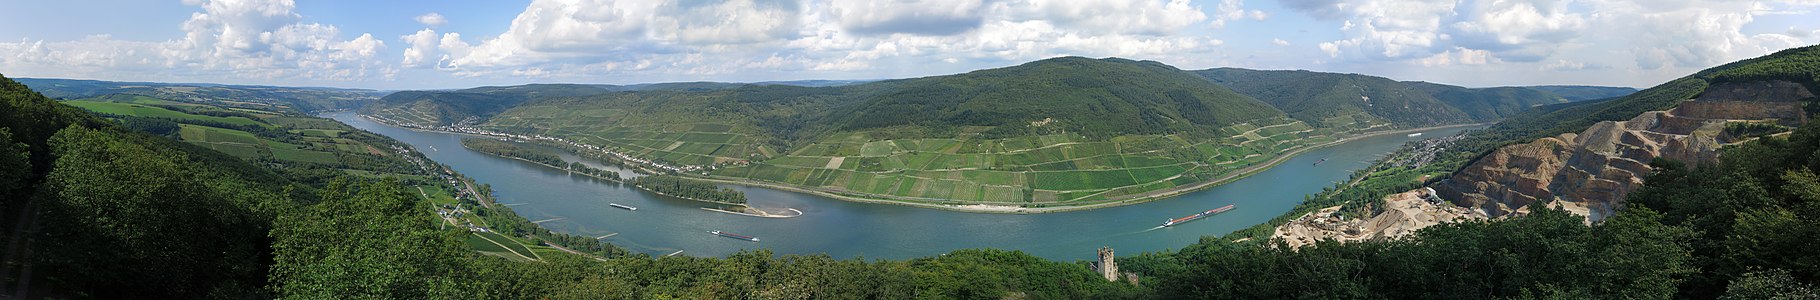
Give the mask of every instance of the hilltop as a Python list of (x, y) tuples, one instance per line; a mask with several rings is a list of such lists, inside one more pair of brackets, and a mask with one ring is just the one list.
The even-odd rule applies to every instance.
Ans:
[(1446, 124), (1466, 123), (1475, 120), (1449, 104), (1441, 102), (1425, 92), (1386, 78), (1362, 75), (1300, 71), (1267, 71), (1227, 68), (1194, 71), (1209, 80), (1265, 101), (1287, 112), (1296, 119), (1314, 124), (1324, 124), (1328, 118), (1347, 115), (1364, 115), (1398, 125), (1419, 127)]
[(1287, 70), (1255, 70), (1235, 68), (1216, 68), (1192, 72), (1212, 81), (1231, 88), (1237, 92), (1263, 100), (1299, 120), (1320, 125), (1330, 117), (1363, 114), (1373, 119), (1407, 127), (1415, 127), (1463, 123), (1492, 122), (1521, 113), (1536, 106), (1615, 97), (1629, 94), (1636, 89), (1586, 86), (1551, 86), (1472, 88), (1417, 81), (1399, 81), (1370, 75)]
[(361, 111), (375, 119), (402, 126), (545, 137), (581, 146), (571, 150), (608, 152), (657, 169), (690, 172), (732, 182), (769, 185), (864, 201), (882, 200), (940, 207), (1034, 208), (1136, 201), (1176, 194), (1259, 169), (1291, 153), (1363, 133), (1494, 120), (1512, 112), (1479, 107), (1524, 108), (1539, 102), (1564, 102), (1546, 93), (1509, 94), (1460, 88), (1474, 95), (1491, 95), (1456, 105), (1402, 82), (1364, 75), (1227, 69), (1187, 71), (1152, 61), (1058, 57), (1014, 66), (956, 74), (831, 86), (674, 84), (632, 87), (549, 85), (397, 93)]
[(122, 82), (87, 80), (22, 78), (17, 81), (52, 99), (74, 99), (95, 97), (113, 94), (128, 94), (145, 96), (167, 100), (227, 107), (238, 107), (259, 110), (271, 110), (283, 112), (306, 113), (357, 108), (366, 106), (391, 92), (373, 90), (313, 87), (287, 87), (240, 85)]

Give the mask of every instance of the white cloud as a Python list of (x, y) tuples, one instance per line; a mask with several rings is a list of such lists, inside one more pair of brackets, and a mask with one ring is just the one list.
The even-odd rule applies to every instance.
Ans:
[[(1165, 2), (1154, 0), (1031, 0), (1023, 3), (1012, 2), (1004, 4), (1014, 15), (1013, 19), (1040, 20), (1062, 27), (1094, 34), (1165, 35), (1182, 29), (1190, 25), (1207, 19), (1207, 15), (1199, 8), (1191, 6), (1187, 0), (1172, 0)], [(1026, 18), (1015, 18), (1016, 14), (1025, 14)]]
[(447, 24), (447, 19), (438, 13), (432, 12), (414, 18), (415, 21), (426, 26), (434, 27)]
[(828, 13), (846, 32), (863, 35), (902, 33), (928, 35), (950, 35), (974, 29), (981, 25), (985, 12), (982, 8), (984, 4), (981, 0), (905, 0), (903, 1), (833, 1), (829, 3)]
[(1228, 21), (1235, 20), (1240, 20), (1246, 18), (1250, 18), (1257, 21), (1263, 21), (1269, 17), (1269, 13), (1259, 10), (1245, 10), (1243, 0), (1221, 0), (1215, 11), (1213, 20), (1210, 23), (1212, 28), (1219, 29), (1224, 27)]
[(1287, 41), (1279, 38), (1276, 38), (1272, 39), (1271, 43), (1278, 46), (1289, 46), (1290, 42)]
[(1416, 63), (1425, 66), (1469, 65), (1483, 65), (1496, 60), (1493, 56), (1490, 51), (1461, 48), (1455, 48), (1427, 57), (1416, 60)]
[(401, 38), (409, 48), (405, 49), (401, 65), (408, 67), (414, 67), (423, 66), (430, 62), (427, 58), (433, 54), (437, 47), (439, 41), (439, 37), (433, 29), (423, 29), (411, 35), (402, 36)]
[[(397, 70), (375, 59), (385, 44), (367, 33), (348, 40), (340, 40), (341, 31), (333, 25), (301, 22), (302, 16), (294, 12), (294, 2), (286, 0), (224, 0), (208, 1), (192, 0), (184, 3), (199, 6), (202, 11), (193, 14), (179, 27), (185, 32), (181, 38), (160, 42), (114, 40), (111, 36), (99, 35), (75, 41), (25, 41), (0, 46), (0, 67), (46, 76), (93, 77), (101, 76), (147, 80), (164, 80), (201, 78), (270, 79), (293, 78), (340, 81), (375, 78), (390, 78)], [(71, 69), (70, 65), (88, 68)]]
[[(1756, 16), (1798, 8), (1793, 6), (1772, 7), (1768, 4), (1751, 2), (1647, 3), (1630, 3), (1615, 1), (1592, 1), (1591, 6), (1601, 12), (1592, 16), (1602, 31), (1610, 32), (1604, 39), (1626, 45), (1637, 66), (1643, 69), (1674, 68), (1703, 68), (1735, 60), (1767, 54), (1777, 50), (1813, 43), (1814, 39), (1776, 33), (1744, 34), (1744, 27), (1755, 20)], [(1815, 5), (1820, 3), (1801, 3), (1800, 5)]]
[[(438, 48), (447, 53), (437, 67), (460, 76), (501, 75), (537, 67), (547, 76), (561, 77), (603, 72), (617, 74), (654, 72), (697, 75), (734, 73), (743, 69), (845, 71), (870, 70), (878, 60), (911, 59), (933, 62), (954, 59), (1001, 61), (1037, 59), (1060, 55), (1117, 56), (1162, 55), (1189, 56), (1224, 42), (1180, 33), (1208, 17), (1186, 0), (975, 0), (853, 1), (811, 0), (801, 3), (731, 1), (705, 4), (685, 1), (642, 1), (634, 3), (593, 0), (535, 0), (520, 14), (504, 34), (471, 44), (445, 33)], [(416, 46), (416, 35), (405, 37)]]
[(1651, 69), (1665, 67), (1700, 68), (1812, 42), (1799, 34), (1744, 34), (1744, 27), (1758, 15), (1789, 12), (1820, 3), (1774, 3), (1729, 1), (1528, 0), (1417, 0), (1286, 0), (1284, 5), (1318, 18), (1340, 20), (1343, 38), (1318, 44), (1327, 56), (1353, 62), (1407, 61), (1425, 65), (1456, 65), (1476, 62), (1550, 64), (1550, 58), (1570, 49), (1581, 51), (1615, 46), (1631, 53), (1640, 68)]

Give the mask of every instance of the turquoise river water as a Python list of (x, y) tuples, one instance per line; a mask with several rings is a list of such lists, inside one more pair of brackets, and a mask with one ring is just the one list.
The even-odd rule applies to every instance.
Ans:
[[(745, 192), (754, 207), (791, 207), (805, 212), (802, 217), (777, 219), (741, 216), (702, 210), (703, 203), (660, 196), (616, 183), (594, 179), (522, 161), (488, 155), (463, 148), (459, 142), (463, 135), (412, 130), (380, 124), (347, 111), (324, 116), (413, 145), (427, 156), (494, 188), (499, 203), (504, 203), (530, 220), (559, 219), (540, 223), (551, 230), (586, 236), (616, 234), (604, 240), (631, 250), (660, 256), (682, 249), (687, 256), (722, 256), (745, 249), (769, 249), (780, 254), (827, 254), (836, 258), (897, 259), (932, 256), (963, 248), (993, 248), (1019, 250), (1044, 258), (1062, 260), (1091, 259), (1099, 246), (1111, 246), (1122, 256), (1180, 248), (1197, 241), (1203, 236), (1216, 236), (1264, 222), (1293, 208), (1303, 197), (1348, 177), (1351, 172), (1410, 140), (1447, 136), (1476, 126), (1429, 130), (1420, 136), (1382, 135), (1308, 151), (1273, 168), (1230, 183), (1179, 196), (1145, 203), (1083, 211), (1023, 215), (971, 213), (891, 205), (848, 202), (824, 197), (752, 187), (732, 186)], [(1166, 220), (1230, 204), (1236, 205), (1232, 211), (1173, 227), (1154, 228)], [(711, 229), (758, 237), (762, 242), (748, 242), (708, 234)], [(636, 212), (609, 207), (609, 202), (639, 207)]]

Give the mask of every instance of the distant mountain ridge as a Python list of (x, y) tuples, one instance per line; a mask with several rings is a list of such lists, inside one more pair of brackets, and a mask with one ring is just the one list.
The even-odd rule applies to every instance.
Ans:
[[(1354, 113), (1366, 113), (1395, 124), (1415, 127), (1457, 123), (1494, 121), (1520, 113), (1534, 106), (1624, 96), (1636, 90), (1631, 88), (1578, 86), (1501, 87), (1471, 88), (1417, 81), (1399, 81), (1370, 75), (1318, 72), (1299, 70), (1257, 70), (1234, 68), (1214, 68), (1193, 72), (1210, 80), (1269, 103), (1302, 121), (1318, 124), (1329, 117)], [(1567, 93), (1572, 96), (1563, 96), (1555, 92)]]
[(135, 94), (170, 100), (221, 105), (243, 106), (250, 104), (263, 105), (265, 109), (306, 113), (363, 107), (389, 93), (385, 91), (320, 87), (292, 87), (190, 83), (115, 82), (107, 81), (62, 79), (20, 78), (17, 81), (50, 98), (57, 99), (78, 99), (114, 94)]

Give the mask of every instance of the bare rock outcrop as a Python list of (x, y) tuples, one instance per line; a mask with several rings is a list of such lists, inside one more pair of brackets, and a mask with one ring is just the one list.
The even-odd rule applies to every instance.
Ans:
[(1441, 196), (1458, 205), (1477, 208), (1492, 216), (1502, 216), (1539, 201), (1560, 201), (1563, 206), (1589, 215), (1590, 219), (1597, 220), (1621, 207), (1624, 196), (1642, 184), (1643, 177), (1650, 171), (1648, 163), (1658, 158), (1668, 158), (1692, 163), (1716, 161), (1721, 145), (1734, 142), (1724, 134), (1726, 123), (1740, 121), (1770, 121), (1790, 127), (1808, 122), (1801, 105), (1815, 95), (1802, 85), (1784, 81), (1715, 84), (1695, 99), (1685, 101), (1673, 110), (1645, 112), (1629, 120), (1600, 122), (1578, 133), (1569, 133), (1497, 149), (1434, 186)]

